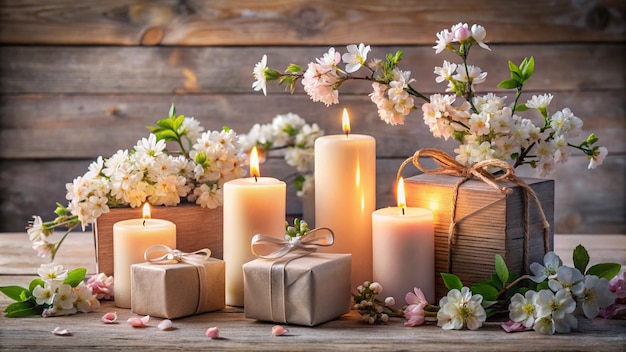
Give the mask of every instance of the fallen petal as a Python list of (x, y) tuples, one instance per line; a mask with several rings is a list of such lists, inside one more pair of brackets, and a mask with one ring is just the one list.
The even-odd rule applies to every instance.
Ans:
[(161, 330), (171, 330), (173, 327), (172, 321), (168, 319), (167, 319), (160, 322), (157, 327)]
[(145, 324), (147, 324), (149, 322), (150, 318), (150, 316), (148, 315), (146, 316), (142, 318), (141, 317), (141, 321)]
[(63, 336), (70, 336), (71, 334), (72, 333), (68, 330), (63, 328), (57, 327), (52, 331), (51, 331), (54, 335)]
[(279, 325), (276, 325), (272, 327), (272, 335), (277, 336), (281, 336), (286, 334), (289, 333), (289, 330)]
[(117, 318), (117, 316), (116, 312), (109, 312), (105, 314), (104, 314), (101, 319), (103, 323), (108, 324), (110, 324), (116, 322)]
[(212, 339), (216, 339), (219, 338), (219, 329), (216, 327), (211, 327), (206, 330), (206, 336)]
[(140, 318), (132, 317), (130, 318), (129, 318), (127, 322), (133, 327), (137, 327), (135, 328), (141, 327), (145, 327), (146, 325), (146, 323)]

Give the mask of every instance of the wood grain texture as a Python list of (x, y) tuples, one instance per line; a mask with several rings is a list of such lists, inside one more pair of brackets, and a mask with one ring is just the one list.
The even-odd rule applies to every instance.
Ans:
[(237, 1), (236, 6), (229, 0), (180, 1), (163, 0), (146, 3), (127, 0), (69, 2), (65, 1), (5, 0), (0, 4), (4, 19), (0, 23), (0, 43), (52, 44), (161, 45), (272, 45), (331, 44), (367, 42), (373, 44), (431, 44), (436, 32), (458, 22), (479, 23), (487, 28), (490, 42), (522, 42), (623, 41), (626, 33), (624, 18), (626, 6), (622, 0), (603, 0), (584, 2), (569, 0), (554, 0), (548, 6), (541, 0), (518, 2), (486, 1), (477, 6), (462, 0), (440, 1), (434, 0), (420, 1), (398, 0), (379, 1), (319, 0), (313, 2), (304, 0)]
[[(175, 103), (178, 113), (195, 117), (208, 130), (220, 130), (225, 124), (241, 134), (246, 134), (255, 123), (269, 123), (275, 115), (291, 112), (296, 113), (310, 123), (316, 123), (328, 134), (340, 133), (340, 120), (342, 109), (347, 108), (350, 112), (354, 131), (374, 136), (377, 141), (377, 157), (409, 157), (419, 148), (434, 147), (453, 153), (455, 142), (434, 138), (422, 120), (422, 111), (411, 112), (403, 126), (386, 125), (378, 116), (375, 106), (366, 95), (348, 95), (340, 97), (340, 104), (326, 108), (322, 103), (314, 103), (305, 95), (276, 95), (265, 97), (261, 94), (255, 95), (195, 95), (104, 95), (35, 95), (3, 96), (0, 107), (0, 157), (8, 159), (34, 158), (49, 159), (59, 158), (66, 159), (74, 158), (94, 159), (99, 155), (110, 156), (118, 150), (131, 148), (143, 137), (147, 137), (149, 132), (145, 127), (166, 116), (170, 103)], [(556, 95), (551, 106), (555, 110), (570, 107), (584, 122), (581, 140), (593, 131), (612, 154), (626, 153), (626, 101), (621, 91), (562, 92)], [(523, 114), (539, 124), (538, 116), (529, 112)], [(526, 94), (523, 99), (531, 96)]]
[[(265, 53), (270, 67), (282, 70), (294, 62), (304, 67), (328, 51), (328, 46), (310, 47), (121, 47), (89, 46), (85, 47), (65, 46), (11, 46), (3, 46), (0, 58), (0, 71), (2, 75), (0, 93), (7, 94), (35, 93), (146, 94), (252, 93), (252, 69)], [(476, 65), (488, 72), (487, 80), (477, 88), (479, 92), (498, 90), (495, 85), (510, 76), (507, 65), (508, 59), (518, 64), (526, 57), (534, 56), (536, 64), (535, 74), (524, 87), (528, 91), (625, 90), (624, 62), (625, 43), (601, 43), (593, 45), (573, 44), (492, 45), (492, 51), (475, 48), (469, 58), (470, 64)], [(411, 76), (417, 80), (411, 85), (419, 91), (430, 94), (445, 91), (446, 84), (436, 84), (433, 67), (442, 65), (443, 60), (459, 60), (450, 53), (435, 54), (431, 46), (404, 47), (400, 46), (376, 46), (368, 56), (382, 58), (388, 53), (403, 50), (402, 69), (411, 71)], [(372, 85), (366, 82), (347, 82), (342, 87), (341, 94), (370, 94)], [(268, 83), (268, 94), (285, 93), (284, 88)], [(304, 94), (300, 84), (296, 93)], [(346, 48), (336, 47), (341, 52), (346, 52)]]
[[(155, 328), (160, 319), (153, 318), (146, 329), (133, 329), (125, 321), (133, 315), (129, 310), (114, 307), (112, 302), (105, 302), (96, 312), (51, 318), (27, 318), (11, 319), (0, 316), (0, 351), (58, 351), (110, 350), (123, 351), (152, 351), (156, 349), (176, 351), (203, 351), (209, 350), (232, 351), (287, 351), (327, 350), (340, 351), (369, 350), (426, 350), (431, 351), (484, 350), (487, 345), (498, 349), (532, 351), (575, 351), (586, 350), (623, 351), (626, 347), (626, 320), (580, 319), (577, 332), (546, 337), (534, 332), (508, 334), (503, 332), (498, 323), (489, 323), (476, 331), (447, 331), (433, 325), (408, 328), (403, 326), (404, 319), (394, 317), (387, 325), (370, 325), (361, 323), (358, 315), (354, 310), (337, 320), (315, 327), (289, 326), (289, 336), (273, 337), (270, 331), (274, 324), (245, 319), (241, 309), (229, 307), (223, 310), (174, 320), (174, 331), (161, 331)], [(26, 235), (1, 233), (0, 238), (0, 285), (27, 285), (34, 277), (42, 259), (34, 255)], [(555, 235), (555, 248), (566, 264), (571, 265), (571, 252), (579, 243), (588, 249), (592, 263), (615, 261), (626, 267), (626, 242), (623, 235), (603, 235), (597, 233), (592, 236)], [(67, 267), (94, 267), (93, 237), (74, 234), (68, 238), (59, 254), (60, 262)], [(119, 324), (103, 325), (100, 320), (103, 313), (117, 311)], [(221, 340), (210, 340), (204, 334), (207, 328), (216, 325), (220, 330)], [(55, 337), (49, 332), (57, 326), (67, 328), (74, 334), (70, 337)], [(0, 309), (11, 303), (10, 299), (0, 293)]]

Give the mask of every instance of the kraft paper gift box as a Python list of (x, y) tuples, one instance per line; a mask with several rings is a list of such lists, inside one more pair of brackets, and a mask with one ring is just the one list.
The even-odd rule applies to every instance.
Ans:
[(184, 263), (163, 264), (159, 263), (147, 263), (135, 264), (131, 266), (131, 309), (133, 313), (171, 319), (219, 310), (225, 307), (225, 261), (209, 257), (203, 265), (196, 265)]
[(277, 260), (257, 259), (243, 265), (244, 277), (244, 305), (245, 317), (260, 320), (291, 324), (310, 326), (318, 325), (335, 319), (348, 312), (351, 306), (351, 254), (339, 254), (314, 253), (291, 260), (282, 258)]
[[(434, 174), (422, 174), (405, 179), (407, 206), (431, 209), (434, 214), (435, 238), (435, 255), (436, 297), (443, 297), (448, 292), (439, 273), (452, 273), (460, 277), (464, 285), (468, 286), (475, 282), (487, 279), (495, 272), (495, 254), (501, 254), (510, 271), (520, 274), (528, 272), (528, 265), (533, 262), (543, 263), (544, 249), (544, 226), (539, 212), (534, 202), (529, 197), (529, 226), (528, 264), (524, 265), (525, 229), (524, 190), (519, 186), (509, 181), (499, 181), (497, 185), (509, 187), (512, 191), (509, 195), (504, 194), (482, 181), (475, 179), (468, 180), (460, 186), (456, 205), (457, 226), (454, 234), (455, 242), (451, 247), (447, 244), (453, 206), (453, 188), (462, 177)], [(545, 179), (521, 178), (537, 195), (550, 228), (548, 242), (553, 250), (554, 198), (554, 181)]]

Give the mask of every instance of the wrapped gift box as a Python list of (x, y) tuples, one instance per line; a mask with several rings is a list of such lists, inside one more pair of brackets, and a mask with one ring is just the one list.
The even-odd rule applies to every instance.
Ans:
[[(440, 298), (448, 293), (439, 273), (446, 272), (458, 275), (465, 286), (489, 278), (495, 271), (494, 259), (496, 254), (502, 255), (510, 271), (521, 274), (528, 271), (524, 266), (524, 189), (510, 182), (500, 182), (498, 185), (510, 187), (513, 193), (506, 195), (484, 182), (474, 179), (469, 180), (462, 184), (459, 190), (456, 208), (456, 219), (465, 218), (457, 224), (455, 234), (456, 241), (451, 252), (448, 243), (448, 234), (453, 206), (453, 188), (461, 177), (433, 174), (422, 174), (405, 180), (407, 206), (431, 209), (434, 213), (435, 245), (436, 296)], [(553, 248), (554, 200), (554, 180), (521, 178), (531, 187), (538, 197), (550, 226), (549, 241), (551, 250)], [(529, 263), (536, 262), (543, 263), (544, 249), (543, 223), (534, 202), (529, 198), (530, 227)], [(451, 267), (448, 267), (448, 259), (451, 254)]]
[(351, 254), (336, 254), (314, 253), (292, 260), (280, 259), (275, 261), (263, 259), (257, 259), (244, 264), (244, 309), (246, 318), (283, 323), (312, 326), (324, 323), (339, 317), (349, 311), (351, 306)]
[[(198, 205), (185, 203), (174, 206), (151, 206), (151, 218), (168, 220), (176, 224), (177, 235), (176, 240), (177, 249), (186, 252), (191, 252), (200, 248), (212, 248), (212, 257), (221, 259), (223, 247), (223, 233), (222, 229), (223, 219), (223, 210), (221, 206), (215, 209), (204, 208)], [(118, 221), (142, 217), (142, 208), (111, 208), (109, 213), (102, 214), (93, 225), (93, 230), (95, 239), (97, 271), (110, 275), (114, 274), (113, 247), (113, 225)]]
[(131, 309), (133, 313), (171, 319), (218, 310), (225, 307), (225, 261), (213, 258), (208, 258), (207, 262), (200, 266), (184, 263), (163, 264), (147, 263), (135, 264), (131, 266)]

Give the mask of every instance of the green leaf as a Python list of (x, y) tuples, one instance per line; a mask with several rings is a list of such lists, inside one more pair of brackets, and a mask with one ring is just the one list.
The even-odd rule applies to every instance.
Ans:
[(34, 302), (28, 301), (23, 302), (19, 302), (8, 305), (5, 310), (5, 315), (10, 318), (17, 317), (22, 317), (35, 315), (39, 315), (43, 312), (43, 307), (37, 306)]
[(499, 88), (508, 89), (513, 89), (517, 88), (519, 84), (517, 80), (512, 79), (508, 79), (499, 83), (498, 86)]
[(607, 278), (605, 279), (610, 280), (613, 278), (619, 273), (621, 269), (621, 265), (617, 263), (600, 263), (590, 267), (587, 271), (585, 275), (594, 275), (600, 278)]
[(175, 116), (176, 114), (176, 109), (174, 103), (172, 103), (170, 108), (169, 111), (169, 116), (170, 118)]
[(70, 286), (75, 287), (79, 285), (84, 279), (86, 275), (87, 269), (85, 268), (77, 268), (69, 272), (67, 278), (62, 282), (65, 284), (69, 284)]
[(573, 259), (574, 267), (580, 271), (581, 273), (585, 273), (586, 270), (590, 259), (587, 250), (580, 244), (574, 249), (573, 254)]
[(538, 292), (542, 290), (549, 289), (549, 286), (547, 278), (546, 280), (542, 282), (537, 284), (537, 286), (536, 291)]
[(497, 274), (492, 274), (491, 277), (492, 285), (498, 289), (499, 290), (503, 289), (504, 287), (504, 283), (502, 282)]
[(456, 289), (461, 290), (463, 286), (463, 285), (459, 277), (456, 275), (448, 273), (441, 273), (441, 276), (443, 280), (445, 285), (448, 289), (449, 290)]
[(200, 165), (204, 168), (206, 168), (208, 166), (206, 154), (204, 152), (200, 151), (196, 154), (195, 158), (195, 162), (199, 165)]
[(521, 104), (517, 106), (516, 106), (515, 110), (516, 112), (520, 112), (527, 111), (529, 108), (525, 105), (527, 104)]
[(24, 293), (29, 291), (25, 288), (18, 286), (2, 286), (1, 288), (0, 286), (0, 291), (8, 297), (16, 301), (22, 301), (21, 296)]
[(37, 278), (32, 280), (29, 286), (29, 290), (32, 294), (32, 292), (36, 286), (39, 286), (44, 287), (45, 285), (44, 281), (40, 278)]
[(495, 257), (495, 267), (496, 273), (501, 281), (503, 283), (507, 283), (509, 276), (509, 272), (506, 264), (503, 258), (500, 254), (496, 254)]
[(514, 74), (521, 78), (522, 74), (522, 73), (519, 67), (515, 65), (512, 61), (509, 60), (508, 62), (508, 66), (511, 73), (511, 76), (512, 78)]
[(524, 61), (524, 67), (522, 68), (523, 80), (525, 82), (531, 77), (534, 71), (535, 65), (534, 57), (531, 57), (527, 62), (525, 58)]
[(185, 117), (184, 115), (179, 115), (179, 116), (175, 118), (172, 124), (173, 129), (174, 131), (178, 131), (182, 125), (184, 121)]
[(160, 127), (164, 129), (173, 129), (174, 118), (165, 118), (167, 119), (162, 119), (157, 121), (156, 124)]
[(484, 300), (491, 301), (493, 301), (497, 300), (498, 295), (499, 291), (493, 286), (489, 284), (483, 283), (476, 283), (471, 286), (471, 292), (474, 294), (478, 294), (482, 295)]
[(302, 67), (296, 64), (291, 64), (285, 69), (285, 73), (298, 73), (302, 71)]
[(166, 129), (160, 129), (157, 131), (153, 131), (158, 140), (174, 141), (178, 139), (178, 135), (172, 130)]
[(231, 130), (232, 129), (228, 126), (224, 125), (222, 127), (222, 131), (226, 132), (230, 132)]

